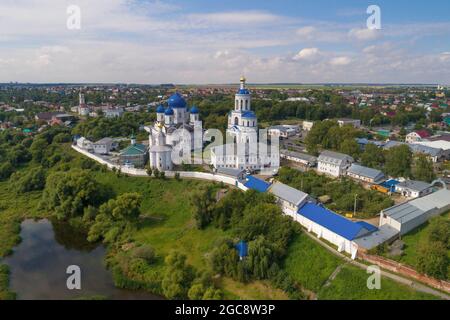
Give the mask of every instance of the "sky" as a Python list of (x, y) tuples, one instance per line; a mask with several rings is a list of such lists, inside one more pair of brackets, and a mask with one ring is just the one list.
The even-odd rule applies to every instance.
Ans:
[[(30, 82), (133, 83), (152, 84), (165, 83), (190, 84), (235, 83), (242, 74), (252, 83), (421, 83), (450, 84), (450, 0), (423, 1), (389, 0), (267, 0), (263, 1), (203, 0), (0, 0), (0, 82)], [(369, 5), (378, 5), (381, 15), (381, 30), (369, 30), (366, 22), (370, 15), (366, 12)], [(67, 12), (69, 5), (80, 8), (80, 29), (68, 29), (67, 22), (74, 22), (72, 13)]]

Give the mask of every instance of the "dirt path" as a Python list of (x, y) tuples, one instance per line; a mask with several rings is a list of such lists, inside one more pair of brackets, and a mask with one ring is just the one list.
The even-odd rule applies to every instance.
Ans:
[[(450, 300), (450, 296), (444, 293), (426, 286), (422, 284), (403, 277), (399, 275), (382, 270), (381, 269), (381, 274), (386, 277), (399, 283), (409, 286), (417, 291), (433, 295), (445, 300)], [(305, 234), (335, 255), (341, 257), (344, 261), (362, 269), (365, 270), (367, 269), (367, 265), (351, 259), (344, 255), (345, 254), (340, 253), (311, 234), (305, 231)]]
[(331, 283), (336, 277), (344, 266), (346, 265), (346, 263), (342, 263), (344, 264), (339, 265), (333, 272), (327, 280), (323, 287), (327, 287), (332, 284)]

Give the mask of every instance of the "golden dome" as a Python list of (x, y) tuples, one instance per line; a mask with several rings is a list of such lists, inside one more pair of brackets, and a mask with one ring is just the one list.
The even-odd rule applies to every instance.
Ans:
[(246, 80), (244, 76), (241, 76), (240, 80), (241, 82), (245, 82)]

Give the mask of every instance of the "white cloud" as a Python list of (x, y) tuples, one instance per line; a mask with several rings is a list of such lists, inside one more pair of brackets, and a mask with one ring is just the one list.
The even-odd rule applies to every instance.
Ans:
[(347, 65), (351, 63), (351, 59), (350, 58), (345, 56), (340, 56), (342, 57), (337, 57), (333, 58), (330, 60), (330, 64), (336, 66), (343, 66)]
[(306, 26), (296, 30), (296, 34), (300, 37), (308, 40), (313, 39), (314, 35), (316, 35), (318, 29), (312, 26)]
[(258, 25), (272, 23), (281, 21), (282, 17), (270, 13), (259, 11), (232, 11), (228, 12), (222, 12), (199, 14), (192, 14), (188, 16), (193, 24), (206, 26), (213, 25), (215, 26), (220, 25), (224, 25), (228, 26), (233, 27), (237, 25), (243, 26), (250, 25)]
[(301, 50), (293, 57), (293, 60), (310, 60), (318, 57), (321, 53), (319, 49), (317, 48), (305, 48)]
[(354, 39), (360, 41), (368, 41), (378, 39), (380, 36), (380, 30), (378, 30), (365, 28), (363, 29), (351, 29), (348, 34), (351, 39)]
[[(253, 82), (433, 82), (450, 83), (450, 52), (427, 54), (419, 53), (415, 54), (396, 39), (408, 34), (406, 41), (410, 38), (411, 30), (402, 30), (403, 26), (383, 26), (383, 38), (389, 37), (390, 42), (380, 43), (381, 34), (365, 29), (358, 29), (354, 24), (334, 23), (297, 20), (262, 11), (235, 11), (189, 14), (177, 7), (162, 1), (110, 0), (76, 0), (82, 11), (82, 30), (69, 32), (66, 27), (66, 6), (74, 2), (70, 0), (0, 0), (0, 43), (2, 47), (0, 54), (0, 82), (16, 81), (29, 82), (65, 82), (216, 83), (230, 82), (243, 73)], [(417, 27), (412, 29), (418, 35), (443, 34), (448, 24), (439, 24)]]

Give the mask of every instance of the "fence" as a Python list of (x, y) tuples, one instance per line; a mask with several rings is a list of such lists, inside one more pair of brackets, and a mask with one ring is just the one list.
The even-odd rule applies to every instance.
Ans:
[(438, 280), (419, 273), (412, 268), (404, 265), (395, 261), (390, 260), (379, 256), (370, 255), (365, 253), (358, 253), (358, 257), (368, 262), (376, 265), (387, 270), (401, 274), (424, 283), (434, 288), (450, 293), (450, 283), (446, 281), (442, 280)]

